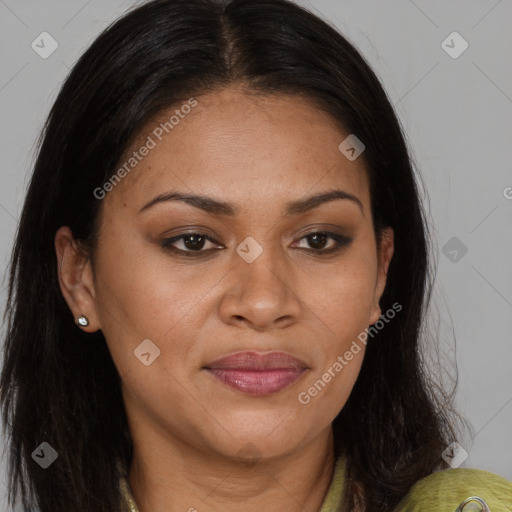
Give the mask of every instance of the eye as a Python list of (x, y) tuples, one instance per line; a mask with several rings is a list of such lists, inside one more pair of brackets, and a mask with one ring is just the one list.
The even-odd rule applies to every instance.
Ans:
[[(204, 250), (204, 246), (208, 243), (215, 245), (219, 249), (219, 244), (212, 238), (206, 234), (202, 233), (186, 233), (162, 241), (162, 247), (167, 248), (173, 251), (178, 252), (186, 256), (196, 256), (202, 253), (208, 253), (214, 249), (212, 248)], [(180, 248), (173, 246), (178, 242), (184, 248)]]
[[(182, 234), (162, 241), (162, 247), (163, 247), (185, 256), (199, 256), (203, 253), (209, 253), (216, 249), (224, 248), (212, 238), (204, 233), (195, 232)], [(334, 253), (349, 245), (352, 242), (353, 238), (346, 237), (337, 233), (322, 231), (316, 231), (303, 236), (300, 240), (306, 240), (311, 248), (304, 249), (319, 255)], [(331, 245), (325, 248), (326, 243), (330, 239), (334, 241)], [(211, 243), (214, 247), (205, 249), (205, 245)], [(182, 248), (176, 247), (176, 244), (181, 245)]]
[[(353, 238), (343, 236), (337, 233), (322, 231), (315, 231), (304, 236), (299, 240), (306, 240), (308, 244), (313, 248), (311, 249), (305, 249), (320, 255), (334, 253), (339, 251), (343, 248), (347, 246), (352, 242)], [(328, 248), (324, 248), (328, 239), (335, 240)]]

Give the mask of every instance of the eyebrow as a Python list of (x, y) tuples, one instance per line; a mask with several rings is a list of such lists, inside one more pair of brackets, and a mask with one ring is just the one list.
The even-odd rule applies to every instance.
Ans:
[[(159, 203), (174, 201), (181, 201), (212, 214), (217, 214), (231, 216), (235, 216), (240, 210), (239, 206), (229, 202), (221, 201), (205, 195), (187, 194), (171, 191), (166, 193), (160, 194), (148, 202), (140, 209), (138, 213), (145, 211)], [(364, 214), (363, 206), (360, 200), (354, 195), (339, 189), (335, 189), (317, 194), (301, 199), (289, 202), (285, 206), (285, 217), (305, 213), (325, 203), (335, 200), (348, 200), (356, 203)]]

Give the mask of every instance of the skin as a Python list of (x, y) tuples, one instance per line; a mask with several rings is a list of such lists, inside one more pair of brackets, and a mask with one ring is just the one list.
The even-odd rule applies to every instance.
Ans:
[[(140, 512), (209, 511), (319, 511), (331, 480), (334, 464), (331, 423), (346, 402), (361, 368), (363, 349), (306, 406), (297, 399), (299, 392), (307, 391), (367, 327), (376, 322), (381, 314), (379, 303), (393, 251), (393, 231), (387, 228), (378, 247), (370, 213), (369, 185), (363, 157), (350, 162), (337, 148), (346, 135), (331, 117), (306, 100), (283, 95), (261, 96), (246, 93), (240, 85), (220, 91), (197, 97), (198, 105), (103, 199), (99, 237), (93, 261), (79, 250), (68, 227), (62, 226), (55, 235), (61, 290), (75, 318), (85, 314), (91, 323), (83, 331), (102, 330), (122, 379), (122, 390), (135, 450), (128, 480)], [(205, 364), (228, 354), (247, 350), (287, 352), (303, 360), (309, 369), (291, 386), (271, 396), (255, 397), (224, 385), (203, 369)], [(163, 202), (137, 213), (153, 197), (170, 190), (206, 195), (238, 205), (236, 216), (209, 213), (180, 201)], [(181, 256), (162, 246), (164, 239), (189, 232), (208, 233), (216, 242), (206, 242), (199, 250), (212, 252), (196, 257)], [(345, 198), (326, 202), (305, 213), (284, 217), (285, 203), (338, 188), (357, 197), (363, 207)], [(335, 253), (322, 256), (313, 251), (337, 244), (331, 237), (316, 243), (304, 235), (323, 229), (353, 237), (352, 242)], [(238, 255), (235, 248), (250, 235), (264, 250), (251, 264)], [(160, 355), (147, 367), (133, 353), (144, 339), (150, 339), (161, 351)], [(172, 116), (175, 106), (144, 127), (125, 157), (141, 146), (158, 123)], [(175, 241), (173, 247), (192, 252), (190, 238)]]

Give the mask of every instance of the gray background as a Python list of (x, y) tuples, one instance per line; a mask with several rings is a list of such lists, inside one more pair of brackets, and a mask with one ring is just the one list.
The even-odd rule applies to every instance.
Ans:
[[(512, 176), (511, 167), (512, 145), (512, 30), (512, 2), (508, 0), (471, 1), (343, 0), (316, 0), (299, 2), (331, 21), (361, 50), (382, 81), (400, 118), (430, 197), (427, 207), (439, 261), (434, 300), (439, 313), (441, 354), (457, 360), (459, 369), (458, 408), (473, 425), (473, 433), (459, 442), (470, 454), (462, 467), (477, 467), (498, 473), (512, 481), (512, 271)], [(1, 55), (0, 100), (2, 115), (0, 202), (0, 270), (4, 275), (32, 163), (35, 140), (68, 70), (101, 30), (135, 3), (118, 0), (28, 1), (0, 0)], [(44, 60), (30, 46), (42, 32), (49, 32), (59, 45), (52, 55)], [(440, 44), (455, 30), (469, 43), (466, 51), (456, 58), (449, 56)], [(0, 458), (0, 509), (7, 509), (2, 499), (6, 492), (5, 462)], [(5, 309), (6, 280), (0, 283), (0, 310)], [(447, 42), (457, 52), (462, 44), (449, 38)], [(455, 337), (457, 344), (456, 354), (452, 343)]]

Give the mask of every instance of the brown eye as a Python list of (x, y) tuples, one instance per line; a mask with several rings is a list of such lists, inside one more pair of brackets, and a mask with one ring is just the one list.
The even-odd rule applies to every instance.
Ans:
[[(208, 248), (204, 250), (205, 245), (209, 243), (218, 245), (216, 241), (204, 233), (186, 233), (162, 241), (162, 247), (182, 253), (187, 256), (196, 256), (192, 253), (205, 253), (210, 252), (213, 248)], [(180, 242), (183, 248), (174, 247), (175, 242)]]
[[(349, 245), (353, 239), (336, 233), (322, 231), (318, 231), (307, 234), (300, 239), (302, 240), (306, 240), (311, 249), (305, 249), (320, 254), (327, 254), (336, 252)], [(326, 248), (325, 247), (329, 239), (333, 239), (335, 243), (330, 245), (330, 247)]]

